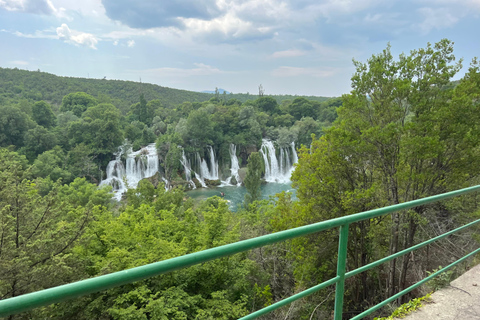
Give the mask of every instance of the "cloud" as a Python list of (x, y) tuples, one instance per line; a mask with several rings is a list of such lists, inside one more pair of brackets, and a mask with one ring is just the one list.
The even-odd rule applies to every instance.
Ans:
[(50, 30), (37, 30), (32, 34), (23, 33), (19, 31), (10, 32), (16, 36), (24, 38), (37, 39), (58, 39), (58, 36), (52, 34)]
[(0, 0), (0, 7), (8, 11), (16, 11), (48, 15), (53, 14), (56, 10), (50, 0)]
[(13, 11), (29, 13), (33, 14), (46, 15), (53, 15), (58, 17), (65, 18), (66, 17), (64, 8), (57, 9), (53, 4), (51, 0), (0, 0), (0, 7), (8, 11)]
[(302, 56), (306, 54), (306, 52), (301, 50), (295, 49), (289, 49), (291, 50), (279, 51), (275, 52), (270, 56), (273, 58), (285, 58)]
[(140, 72), (147, 74), (160, 76), (165, 77), (182, 77), (201, 76), (216, 75), (226, 73), (226, 72), (212, 66), (201, 63), (194, 63), (196, 68), (187, 69), (179, 68), (173, 68), (167, 67), (152, 69), (144, 70)]
[(187, 19), (182, 18), (180, 19), (187, 29), (186, 33), (191, 37), (198, 39), (199, 38), (220, 42), (253, 40), (269, 38), (273, 36), (272, 29), (269, 27), (256, 26), (251, 22), (243, 20), (231, 14), (228, 14), (224, 16), (210, 20), (204, 20), (191, 18)]
[(177, 18), (188, 18), (209, 19), (215, 17), (219, 11), (215, 0), (184, 0), (170, 1), (144, 0), (137, 2), (133, 2), (129, 0), (101, 0), (106, 12), (107, 16), (113, 20), (117, 20), (124, 24), (134, 28), (138, 28), (147, 29), (157, 27), (180, 26)]
[(29, 62), (20, 60), (14, 60), (16, 61), (12, 61), (9, 63), (16, 65), (24, 66), (29, 65)]
[(97, 19), (100, 18), (108, 19), (105, 15), (105, 10), (100, 0), (51, 0), (54, 5), (61, 10), (65, 10), (70, 15), (74, 17), (93, 17)]
[(128, 40), (127, 42), (127, 46), (130, 47), (134, 47), (135, 45), (135, 41), (133, 40)]
[(296, 67), (282, 66), (277, 68), (272, 71), (272, 75), (276, 77), (288, 77), (309, 76), (316, 77), (320, 78), (329, 77), (335, 74), (334, 68), (308, 68)]
[(57, 35), (59, 39), (71, 44), (79, 46), (84, 46), (88, 47), (92, 49), (97, 49), (96, 46), (99, 40), (95, 36), (89, 33), (78, 32), (74, 30), (70, 30), (66, 24), (62, 24), (61, 27), (56, 28)]
[(459, 21), (459, 17), (455, 16), (452, 11), (446, 8), (432, 8), (427, 7), (418, 9), (418, 11), (421, 15), (423, 17), (423, 21), (418, 25), (423, 34), (427, 34), (433, 29), (441, 29), (450, 27), (454, 25)]

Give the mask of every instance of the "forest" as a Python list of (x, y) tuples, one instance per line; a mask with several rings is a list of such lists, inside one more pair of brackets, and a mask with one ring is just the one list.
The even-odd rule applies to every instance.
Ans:
[[(288, 96), (248, 95), (196, 93), (131, 82), (57, 77), (46, 73), (0, 68), (0, 298), (4, 299), (58, 285), (147, 264), (249, 238), (479, 184), (480, 167), (480, 62), (473, 58), (464, 76), (457, 82), (463, 61), (455, 58), (452, 41), (445, 39), (394, 58), (389, 47), (364, 62), (354, 60), (355, 71), (351, 79), (351, 92), (335, 99)], [(236, 319), (335, 276), (339, 231), (331, 230), (239, 254), (10, 317), (16, 319)], [(477, 195), (469, 195), (350, 225), (347, 270), (354, 269), (479, 218)], [(479, 246), (479, 229), (472, 228), (349, 279), (346, 284), (344, 319), (349, 318), (418, 281), (433, 270)], [(109, 162), (128, 155), (119, 151), (142, 149), (153, 145), (159, 172), (125, 191), (118, 200), (112, 199), (112, 185), (98, 185), (107, 177)], [(216, 179), (204, 179), (211, 187), (227, 177), (236, 157), (241, 173), (234, 183), (243, 184), (248, 192), (241, 208), (234, 213), (220, 196), (194, 202), (185, 191), (202, 185), (203, 176), (193, 178), (188, 171), (204, 164), (211, 171), (215, 157), (218, 168)], [(259, 187), (272, 165), (265, 155), (265, 140), (271, 144), (278, 160), (290, 147), (299, 158), (291, 177), (297, 199), (286, 191), (261, 201)], [(334, 288), (330, 287), (276, 311), (263, 319), (327, 319), (333, 310)], [(400, 303), (433, 290), (437, 285), (430, 284), (404, 297)], [(388, 316), (396, 306), (380, 310), (375, 316)], [(143, 153), (134, 154), (140, 164)], [(468, 264), (457, 269), (460, 274)]]

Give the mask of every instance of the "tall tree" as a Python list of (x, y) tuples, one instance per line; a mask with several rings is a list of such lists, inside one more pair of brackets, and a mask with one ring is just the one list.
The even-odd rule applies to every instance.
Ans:
[[(12, 297), (33, 291), (64, 283), (76, 278), (74, 268), (76, 263), (68, 253), (80, 238), (89, 223), (94, 217), (105, 209), (99, 204), (107, 204), (111, 197), (106, 190), (99, 190), (95, 185), (86, 183), (80, 179), (68, 186), (63, 186), (39, 179), (35, 181), (28, 180), (28, 172), (25, 158), (5, 149), (0, 149), (0, 297), (5, 298)], [(24, 315), (27, 319), (32, 315)], [(47, 183), (47, 188), (42, 187)]]
[(244, 182), (247, 192), (245, 195), (244, 203), (246, 206), (255, 201), (260, 199), (261, 193), (260, 187), (261, 185), (261, 177), (264, 170), (263, 161), (262, 157), (259, 152), (252, 152), (248, 159), (247, 169), (247, 173)]
[(23, 146), (24, 142), (24, 136), (27, 131), (35, 125), (35, 124), (26, 113), (23, 112), (19, 109), (13, 106), (0, 106), (0, 147), (6, 147), (12, 145), (19, 147)]
[(61, 112), (72, 111), (78, 118), (89, 108), (94, 106), (98, 103), (96, 99), (92, 96), (84, 92), (74, 92), (76, 93), (71, 93), (65, 96), (62, 100), (62, 105), (60, 109)]
[(37, 124), (46, 128), (50, 128), (56, 125), (56, 117), (52, 110), (50, 105), (44, 101), (39, 101), (34, 104), (32, 108), (32, 112), (33, 118)]
[(113, 105), (104, 103), (89, 108), (82, 114), (82, 119), (71, 123), (68, 129), (68, 135), (72, 145), (83, 143), (89, 146), (94, 154), (106, 156), (114, 152), (123, 141), (123, 135), (120, 129), (120, 111)]
[[(453, 42), (443, 40), (433, 45), (428, 44), (426, 48), (412, 51), (408, 56), (402, 54), (398, 60), (394, 59), (388, 46), (382, 53), (373, 56), (365, 63), (354, 61), (356, 71), (352, 78), (352, 92), (343, 96), (343, 106), (338, 109), (339, 118), (320, 140), (314, 140), (310, 150), (303, 147), (298, 167), (292, 178), (298, 189), (297, 195), (301, 205), (299, 209), (306, 223), (345, 215), (416, 199), (465, 186), (480, 173), (477, 164), (480, 159), (478, 139), (470, 138), (479, 135), (478, 64), (475, 60), (466, 76), (456, 88), (450, 86), (451, 78), (461, 69), (461, 63), (454, 63)], [(365, 221), (350, 228), (352, 247), (348, 261), (352, 268), (364, 265), (374, 258), (395, 253), (414, 244), (421, 221), (429, 207), (421, 206), (407, 212), (401, 212), (373, 221)], [(357, 287), (357, 298), (372, 296), (390, 296), (406, 287), (411, 263), (410, 258), (408, 254), (399, 262), (393, 259), (381, 273), (386, 278), (387, 290), (383, 293), (381, 287), (372, 287), (367, 279), (374, 274), (363, 274)], [(376, 232), (370, 229), (370, 223), (376, 223)], [(386, 248), (386, 252), (377, 251), (381, 248)]]

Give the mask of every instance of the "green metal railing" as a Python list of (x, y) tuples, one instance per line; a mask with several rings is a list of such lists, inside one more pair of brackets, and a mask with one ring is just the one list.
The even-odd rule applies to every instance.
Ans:
[[(480, 185), (425, 198), (329, 220), (238, 242), (182, 256), (138, 267), (68, 284), (3, 300), (0, 300), (0, 318), (42, 306), (66, 300), (155, 276), (197, 264), (271, 244), (338, 227), (340, 228), (337, 267), (337, 273), (336, 277), (315, 286), (246, 316), (240, 319), (253, 319), (320, 290), (331, 285), (336, 284), (334, 320), (342, 320), (344, 288), (345, 279), (365, 271), (427, 245), (435, 241), (478, 223), (480, 219), (431, 239), (379, 260), (354, 270), (346, 272), (346, 261), (349, 225), (356, 222), (427, 204), (480, 190)], [(426, 278), (371, 308), (351, 319), (361, 319), (390, 302), (405, 294), (441, 273), (479, 252), (479, 248), (455, 262), (432, 274)]]

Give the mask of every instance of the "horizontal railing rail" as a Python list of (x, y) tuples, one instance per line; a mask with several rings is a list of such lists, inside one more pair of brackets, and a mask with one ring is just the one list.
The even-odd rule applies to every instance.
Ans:
[[(334, 319), (338, 320), (342, 318), (343, 305), (344, 285), (346, 279), (415, 250), (451, 234), (479, 223), (480, 219), (436, 237), (389, 256), (354, 270), (346, 272), (346, 260), (349, 225), (356, 222), (373, 218), (450, 198), (480, 190), (480, 185), (471, 187), (381, 208), (371, 210), (274, 233), (217, 247), (154, 263), (51, 288), (3, 300), (0, 300), (0, 317), (4, 317), (33, 309), (37, 307), (59, 302), (141, 280), (212, 260), (287, 240), (338, 227), (340, 228), (336, 277), (273, 304), (246, 316), (240, 319), (253, 319), (279, 308), (301, 298), (309, 295), (331, 285), (336, 284)], [(480, 252), (480, 248), (417, 283), (358, 315), (351, 319), (360, 319), (415, 288), (471, 256)]]

